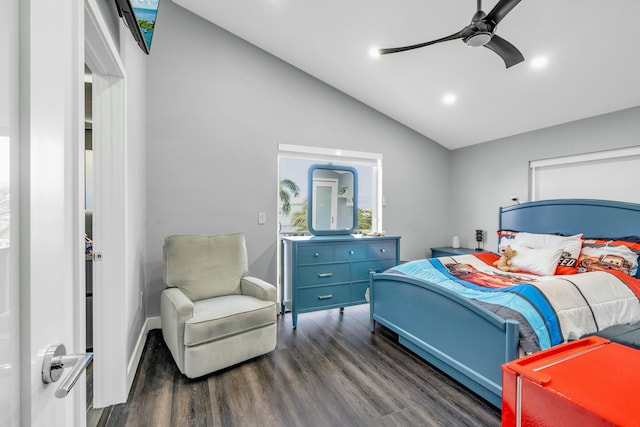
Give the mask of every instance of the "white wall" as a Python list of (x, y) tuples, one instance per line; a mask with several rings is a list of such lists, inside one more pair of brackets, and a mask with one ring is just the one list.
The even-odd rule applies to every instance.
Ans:
[(95, 0), (104, 18), (108, 28), (110, 34), (113, 39), (116, 46), (120, 45), (120, 35), (119, 22), (121, 21), (118, 15), (115, 0)]
[[(159, 314), (159, 295), (163, 288), (161, 273), (163, 238), (169, 234), (246, 232), (251, 273), (276, 283), (277, 159), (277, 143), (330, 147), (383, 153), (383, 187), (387, 205), (383, 211), (383, 227), (387, 233), (401, 235), (401, 259), (424, 258), (426, 248), (449, 239), (449, 193), (451, 189), (448, 179), (449, 151), (381, 114), (166, 0), (160, 8), (148, 64), (147, 235), (148, 316)], [(257, 225), (257, 212), (267, 212), (267, 225)]]
[(146, 283), (145, 271), (146, 249), (146, 157), (147, 145), (146, 122), (146, 75), (148, 58), (137, 45), (127, 28), (120, 25), (120, 55), (126, 69), (126, 128), (127, 132), (125, 150), (125, 207), (126, 249), (125, 266), (126, 294), (123, 299), (128, 333), (127, 340), (127, 358), (131, 358), (135, 349), (136, 342), (143, 327), (145, 319), (144, 295)]
[[(529, 161), (640, 145), (640, 106), (630, 109), (552, 127), (452, 151), (451, 183), (453, 189), (452, 202), (453, 233), (461, 235), (462, 246), (474, 245), (474, 229), (482, 229), (487, 231), (486, 250), (497, 250), (498, 211), (500, 206), (510, 205), (512, 195), (517, 195), (522, 202), (529, 199)], [(603, 187), (607, 187), (608, 182), (602, 182)], [(633, 184), (629, 191), (636, 191)]]

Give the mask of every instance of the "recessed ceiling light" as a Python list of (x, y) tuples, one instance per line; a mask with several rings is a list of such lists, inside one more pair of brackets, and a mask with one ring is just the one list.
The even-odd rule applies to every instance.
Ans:
[(452, 93), (448, 93), (443, 96), (442, 101), (447, 105), (451, 105), (455, 103), (457, 99), (456, 95)]
[(379, 48), (374, 46), (375, 47), (371, 47), (369, 51), (369, 55), (373, 58), (377, 58), (381, 56), (379, 52)]
[(544, 56), (536, 56), (538, 57), (534, 57), (531, 61), (531, 67), (534, 69), (540, 69), (545, 68), (548, 64), (548, 57)]

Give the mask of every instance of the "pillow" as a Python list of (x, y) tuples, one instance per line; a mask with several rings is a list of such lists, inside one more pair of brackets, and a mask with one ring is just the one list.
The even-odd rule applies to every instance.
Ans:
[(537, 249), (547, 248), (548, 249), (555, 249), (559, 248), (562, 250), (555, 273), (557, 275), (577, 274), (578, 262), (579, 257), (582, 247), (582, 233), (570, 236), (565, 236), (553, 234), (542, 234), (523, 232), (518, 232), (506, 230), (502, 230), (498, 232), (500, 239), (500, 246), (507, 245), (517, 245)]
[(638, 268), (638, 258), (640, 254), (640, 243), (635, 241), (621, 240), (616, 239), (612, 240), (598, 239), (585, 239), (579, 261), (578, 272), (584, 272), (602, 270), (615, 270), (620, 271), (631, 276), (636, 276)]
[(562, 248), (542, 248), (538, 249), (517, 245), (510, 246), (516, 251), (516, 255), (511, 258), (512, 266), (516, 267), (520, 270), (546, 276), (554, 274), (558, 265), (559, 260), (563, 252)]

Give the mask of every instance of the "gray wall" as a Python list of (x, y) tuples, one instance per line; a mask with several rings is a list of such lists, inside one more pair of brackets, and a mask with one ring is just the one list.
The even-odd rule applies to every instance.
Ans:
[(450, 173), (450, 178), (454, 193), (451, 198), (453, 223), (452, 233), (460, 235), (462, 246), (475, 247), (474, 229), (482, 229), (487, 231), (486, 249), (493, 251), (497, 250), (498, 211), (500, 206), (512, 205), (511, 196), (518, 195), (521, 201), (529, 200), (529, 161), (640, 145), (640, 106), (630, 109), (552, 127), (453, 151)]
[[(401, 235), (401, 257), (406, 260), (424, 257), (427, 248), (449, 239), (451, 187), (447, 178), (451, 155), (449, 151), (381, 114), (166, 0), (161, 6), (148, 65), (147, 98), (147, 316), (159, 315), (159, 295), (163, 288), (161, 276), (163, 238), (169, 234), (245, 232), (251, 273), (275, 283), (277, 262), (277, 145), (283, 143), (383, 153), (383, 187), (386, 203), (383, 213), (383, 227), (387, 233)], [(257, 212), (267, 212), (267, 225), (257, 225)]]
[[(161, 277), (162, 243), (166, 235), (184, 233), (219, 233), (243, 231), (247, 237), (251, 273), (276, 283), (277, 207), (277, 144), (283, 143), (383, 153), (384, 227), (388, 234), (401, 234), (401, 259), (406, 260), (424, 257), (430, 247), (450, 245), (452, 235), (460, 235), (462, 246), (475, 247), (474, 229), (486, 230), (485, 249), (496, 250), (497, 208), (510, 204), (512, 195), (528, 200), (529, 161), (546, 158), (640, 145), (640, 107), (450, 151), (206, 21), (167, 0), (160, 8), (152, 50), (148, 60), (147, 105), (148, 128), (147, 169), (147, 317), (159, 314), (159, 295), (163, 288)], [(267, 212), (267, 225), (257, 225), (257, 212)]]

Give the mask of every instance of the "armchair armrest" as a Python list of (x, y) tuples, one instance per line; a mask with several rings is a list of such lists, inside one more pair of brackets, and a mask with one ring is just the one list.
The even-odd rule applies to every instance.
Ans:
[(164, 338), (167, 345), (175, 359), (180, 370), (184, 373), (184, 336), (185, 322), (194, 315), (194, 303), (178, 288), (166, 288), (161, 295), (161, 326)]
[(277, 297), (276, 294), (276, 287), (273, 285), (261, 279), (250, 276), (244, 276), (241, 280), (241, 293), (244, 295), (248, 295), (266, 301), (276, 302)]

